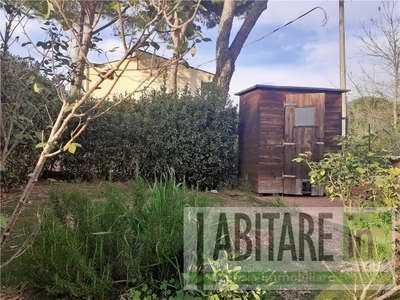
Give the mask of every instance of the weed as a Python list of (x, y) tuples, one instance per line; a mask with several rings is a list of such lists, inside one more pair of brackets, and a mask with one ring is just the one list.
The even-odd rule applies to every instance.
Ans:
[(268, 202), (269, 206), (274, 207), (288, 207), (288, 206), (282, 199), (279, 195), (273, 195), (272, 200), (273, 201)]
[[(184, 184), (177, 183), (172, 169), (169, 174), (162, 176), (149, 190), (146, 182), (137, 175), (127, 191), (110, 183), (106, 185), (101, 201), (94, 201), (84, 192), (78, 190), (66, 191), (55, 190), (50, 193), (50, 207), (44, 215), (44, 222), (41, 231), (33, 245), (23, 256), (22, 263), (31, 288), (45, 290), (46, 294), (61, 296), (65, 295), (93, 299), (108, 299), (129, 290), (143, 289), (145, 285), (156, 295), (165, 295), (167, 291), (164, 283), (167, 282), (171, 295), (183, 287), (181, 274), (183, 257), (183, 209), (186, 205), (197, 206), (207, 205), (207, 198), (196, 193), (188, 192)], [(173, 284), (168, 280), (175, 278)]]
[(244, 177), (239, 179), (239, 190), (249, 195), (253, 194), (252, 193), (251, 187), (251, 183), (250, 182), (247, 173)]

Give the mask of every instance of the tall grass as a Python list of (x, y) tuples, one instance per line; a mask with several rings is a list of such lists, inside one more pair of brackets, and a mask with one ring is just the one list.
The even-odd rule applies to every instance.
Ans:
[(128, 189), (121, 189), (112, 184), (108, 185), (101, 199), (92, 199), (82, 191), (53, 191), (50, 196), (50, 208), (45, 214), (43, 228), (32, 246), (25, 254), (22, 260), (31, 287), (42, 290), (51, 295), (81, 297), (87, 299), (110, 299), (127, 291), (145, 285), (155, 291), (167, 280), (175, 279), (174, 288), (180, 289), (183, 254), (183, 206), (202, 206), (207, 204), (207, 200), (196, 193), (189, 193), (184, 185), (175, 182), (173, 172), (158, 179), (150, 189), (141, 177), (137, 176)]
[(99, 251), (102, 241), (92, 234), (96, 231), (95, 217), (96, 219), (97, 209), (86, 195), (78, 191), (69, 192), (53, 192), (50, 198), (54, 209), (45, 213), (43, 226), (33, 245), (25, 254), (23, 258), (23, 265), (26, 270), (29, 284), (36, 288), (45, 290), (50, 295), (86, 296), (101, 299), (106, 297), (109, 293), (113, 283), (110, 265), (103, 262)]

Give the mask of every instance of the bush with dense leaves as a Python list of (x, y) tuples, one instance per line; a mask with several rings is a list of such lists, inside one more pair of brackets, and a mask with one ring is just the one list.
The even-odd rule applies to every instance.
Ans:
[(40, 151), (40, 149), (35, 149), (35, 145), (48, 135), (51, 125), (51, 120), (49, 116), (54, 120), (57, 111), (60, 106), (56, 99), (56, 92), (52, 82), (41, 74), (36, 63), (28, 59), (6, 54), (0, 51), (1, 65), (0, 96), (1, 100), (1, 155), (3, 164), (0, 163), (1, 175), (1, 185), (4, 187), (11, 187), (26, 182), (28, 178), (27, 175), (32, 172)]
[[(237, 158), (237, 135), (238, 117), (237, 110), (225, 96), (214, 88), (208, 92), (192, 94), (187, 90), (182, 91), (179, 95), (167, 94), (162, 91), (149, 93), (143, 96), (138, 100), (127, 100), (107, 113), (93, 121), (77, 141), (84, 146), (73, 155), (66, 153), (59, 158), (57, 164), (68, 178), (77, 178), (85, 180), (99, 179), (128, 180), (134, 177), (136, 163), (141, 175), (150, 180), (155, 178), (166, 172), (169, 168), (173, 168), (179, 180), (184, 180), (189, 185), (204, 188), (214, 188), (230, 179), (232, 175), (236, 170)], [(106, 104), (111, 106), (113, 102)]]

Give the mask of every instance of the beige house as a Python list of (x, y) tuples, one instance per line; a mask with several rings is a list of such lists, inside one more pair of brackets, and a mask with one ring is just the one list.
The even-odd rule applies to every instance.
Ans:
[[(101, 88), (96, 90), (93, 95), (97, 97), (101, 97), (115, 84), (110, 95), (115, 94), (135, 93), (140, 95), (146, 89), (158, 89), (166, 84), (168, 72), (168, 68), (162, 66), (169, 62), (167, 59), (147, 52), (138, 51), (135, 56), (123, 63), (115, 73), (115, 76), (110, 77), (101, 84)], [(193, 93), (197, 88), (201, 88), (202, 84), (213, 81), (213, 74), (203, 70), (191, 67), (187, 68), (179, 64), (177, 85), (178, 89), (182, 89), (187, 85)], [(98, 80), (99, 71), (104, 74), (114, 66), (117, 61), (113, 61), (103, 64), (96, 68), (90, 67), (86, 69), (86, 79), (83, 86), (87, 91), (92, 84)], [(119, 75), (120, 77), (116, 85), (115, 82)]]

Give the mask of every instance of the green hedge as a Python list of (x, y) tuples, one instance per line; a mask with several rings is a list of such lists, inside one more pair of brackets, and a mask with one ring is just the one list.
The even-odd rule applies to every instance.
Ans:
[(184, 180), (187, 184), (201, 188), (215, 188), (222, 183), (228, 181), (236, 170), (237, 162), (237, 137), (238, 119), (237, 108), (233, 106), (229, 99), (217, 90), (213, 89), (202, 94), (198, 92), (192, 96), (188, 90), (181, 91), (178, 96), (167, 94), (162, 91), (149, 93), (143, 96), (138, 100), (127, 100), (101, 117), (91, 122), (87, 129), (77, 141), (83, 146), (73, 155), (66, 153), (57, 158), (53, 163), (66, 177), (87, 180), (99, 179), (130, 180), (134, 175), (137, 164), (141, 175), (150, 180), (155, 178), (166, 172), (170, 168), (174, 169), (178, 180)]

